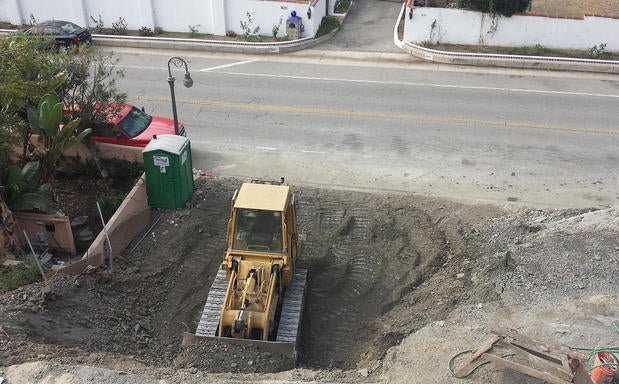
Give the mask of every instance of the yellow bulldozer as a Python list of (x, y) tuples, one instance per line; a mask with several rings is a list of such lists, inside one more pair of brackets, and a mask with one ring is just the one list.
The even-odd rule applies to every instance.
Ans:
[(295, 268), (299, 255), (299, 236), (297, 229), (295, 206), (295, 196), (283, 179), (279, 182), (255, 181), (244, 183), (234, 192), (228, 227), (227, 246), (221, 266), (209, 292), (203, 312), (195, 334), (199, 338), (225, 338), (232, 342), (253, 344), (296, 359), (302, 311), (304, 304), (307, 270)]

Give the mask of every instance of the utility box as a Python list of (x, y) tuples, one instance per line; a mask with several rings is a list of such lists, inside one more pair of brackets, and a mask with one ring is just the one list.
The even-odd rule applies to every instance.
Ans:
[(289, 40), (297, 40), (301, 38), (304, 30), (301, 17), (298, 17), (296, 11), (292, 11), (290, 16), (286, 22), (286, 30), (287, 36)]
[(194, 186), (192, 168), (192, 160), (190, 144), (190, 140), (186, 137), (174, 135), (156, 135), (142, 151), (148, 200), (148, 205), (155, 208), (177, 209), (183, 207), (193, 192)]

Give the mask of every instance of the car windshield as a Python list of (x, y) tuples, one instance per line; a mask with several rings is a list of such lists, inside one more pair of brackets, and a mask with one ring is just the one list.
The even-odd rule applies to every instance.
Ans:
[(233, 248), (237, 250), (244, 250), (266, 252), (282, 252), (282, 234), (281, 213), (274, 211), (267, 211), (248, 209), (238, 209), (236, 217), (236, 226), (234, 238)]
[(83, 29), (77, 25), (70, 22), (67, 22), (62, 24), (61, 23), (60, 27), (65, 33), (70, 35), (75, 34), (78, 30)]
[(133, 138), (137, 136), (145, 130), (149, 125), (152, 119), (152, 117), (134, 106), (130, 111), (118, 124), (126, 133), (129, 137)]

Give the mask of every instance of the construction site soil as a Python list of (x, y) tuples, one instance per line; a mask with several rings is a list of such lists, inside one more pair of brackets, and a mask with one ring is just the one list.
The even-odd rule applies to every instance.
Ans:
[[(93, 366), (110, 370), (107, 375), (145, 374), (178, 382), (201, 382), (207, 374), (224, 373), (226, 380), (257, 378), (330, 381), (385, 380), (392, 382), (449, 382), (445, 367), (448, 357), (471, 343), (483, 339), (491, 324), (499, 322), (532, 332), (532, 336), (550, 334), (555, 342), (601, 345), (618, 341), (616, 336), (604, 331), (618, 315), (616, 279), (619, 273), (619, 215), (615, 208), (583, 210), (543, 210), (463, 204), (439, 198), (296, 187), (298, 223), (304, 240), (299, 265), (310, 270), (297, 370), (269, 377), (263, 374), (291, 369), (290, 362), (273, 353), (224, 343), (201, 343), (181, 348), (182, 332), (194, 332), (211, 285), (223, 256), (231, 197), (241, 180), (200, 178), (196, 183), (196, 191), (184, 210), (155, 212), (154, 219), (161, 218), (139, 245), (116, 258), (113, 271), (103, 267), (86, 271), (78, 276), (59, 276), (0, 296), (0, 366), (6, 377), (29, 377), (35, 383), (55, 366)], [(590, 331), (570, 332), (570, 321), (599, 321)], [(539, 310), (552, 317), (551, 326), (532, 315)], [(136, 378), (115, 376), (109, 382), (143, 382)], [(481, 376), (481, 383), (495, 380), (498, 374), (494, 371)], [(503, 374), (499, 382), (524, 382)], [(442, 373), (423, 374), (426, 367)], [(32, 368), (36, 360), (49, 365)], [(583, 310), (591, 316), (577, 317)], [(548, 314), (553, 307), (558, 317)]]

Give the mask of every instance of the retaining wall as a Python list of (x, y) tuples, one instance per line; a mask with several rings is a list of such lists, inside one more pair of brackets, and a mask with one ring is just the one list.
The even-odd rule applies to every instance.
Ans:
[[(109, 238), (112, 245), (112, 256), (114, 257), (119, 255), (123, 252), (134, 237), (144, 232), (151, 222), (151, 211), (147, 203), (147, 194), (143, 175), (126, 197), (121, 205), (107, 223), (107, 228)], [(81, 272), (86, 266), (91, 265), (97, 267), (105, 263), (109, 263), (109, 249), (106, 251), (107, 243), (105, 232), (101, 231), (86, 252), (80, 261), (64, 267), (54, 268), (57, 272), (73, 274)]]
[(548, 48), (567, 49), (589, 49), (604, 42), (607, 51), (619, 51), (619, 18), (587, 16), (581, 19), (575, 18), (558, 18), (539, 16), (517, 15), (511, 17), (493, 16), (479, 12), (455, 9), (418, 7), (412, 10), (412, 18), (408, 18), (412, 9), (407, 8), (405, 20), (404, 41), (415, 43), (426, 41), (453, 44), (503, 46), (534, 46), (538, 44)]

